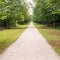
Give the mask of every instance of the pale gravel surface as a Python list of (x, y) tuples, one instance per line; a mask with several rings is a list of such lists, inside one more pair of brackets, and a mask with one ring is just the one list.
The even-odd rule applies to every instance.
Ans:
[(3, 54), (3, 55), (0, 56), (0, 60), (60, 60), (60, 58), (55, 52), (52, 47), (48, 44), (46, 40), (38, 31), (34, 26), (32, 23), (30, 25), (25, 31), (19, 38), (16, 42), (11, 45)]

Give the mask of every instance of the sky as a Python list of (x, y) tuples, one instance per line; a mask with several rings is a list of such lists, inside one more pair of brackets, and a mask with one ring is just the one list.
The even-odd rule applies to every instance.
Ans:
[(33, 13), (33, 8), (31, 8), (35, 5), (34, 4), (33, 0), (27, 0), (27, 2), (29, 5), (29, 14), (32, 15)]

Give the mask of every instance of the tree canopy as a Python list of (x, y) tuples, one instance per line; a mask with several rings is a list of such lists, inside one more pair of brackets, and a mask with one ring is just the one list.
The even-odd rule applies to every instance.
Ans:
[(60, 25), (60, 0), (33, 0), (36, 2), (34, 10), (34, 21), (38, 23), (41, 23), (54, 26), (54, 27), (58, 25)]
[(24, 0), (0, 0), (0, 26), (3, 26), (8, 28), (16, 26), (16, 23), (23, 24), (27, 23), (28, 21), (29, 23), (29, 18), (28, 7), (25, 3)]

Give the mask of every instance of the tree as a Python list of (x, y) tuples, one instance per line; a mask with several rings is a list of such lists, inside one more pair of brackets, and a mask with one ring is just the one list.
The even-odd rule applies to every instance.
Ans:
[[(26, 21), (28, 20), (29, 13), (28, 15), (28, 8), (26, 8), (26, 5), (22, 4), (25, 2), (22, 0), (0, 0), (0, 19), (1, 23), (0, 21), (0, 26), (3, 26), (9, 28), (16, 26), (17, 21), (21, 20), (19, 21), (23, 20)], [(20, 13), (22, 12), (22, 17)], [(23, 19), (21, 19), (21, 18), (22, 18)], [(24, 23), (24, 22), (23, 21), (23, 23)]]
[[(40, 23), (46, 24), (51, 26), (51, 25), (55, 27), (56, 26), (58, 25), (56, 24), (60, 24), (60, 17), (59, 19), (60, 15), (60, 0), (35, 0), (36, 4), (35, 3), (34, 14), (34, 21)], [(37, 16), (37, 17), (36, 18), (36, 16)]]

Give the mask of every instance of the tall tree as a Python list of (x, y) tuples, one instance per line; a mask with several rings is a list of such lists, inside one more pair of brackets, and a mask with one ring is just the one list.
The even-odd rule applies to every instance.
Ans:
[[(25, 21), (26, 20), (27, 22), (27, 17), (29, 16), (28, 12), (28, 8), (26, 8), (26, 5), (25, 5), (23, 0), (0, 0), (0, 27), (1, 25), (7, 27), (8, 28), (16, 26), (17, 21), (20, 20), (24, 20)], [(22, 19), (20, 19), (21, 17), (21, 12), (23, 17)], [(23, 21), (23, 23), (24, 23), (24, 22)]]
[[(44, 23), (45, 24), (54, 26), (54, 27), (58, 24), (60, 24), (60, 17), (59, 19), (60, 15), (60, 0), (33, 0), (36, 2), (34, 10), (34, 21), (38, 22), (39, 23)], [(36, 18), (36, 16), (37, 16), (37, 17)]]

